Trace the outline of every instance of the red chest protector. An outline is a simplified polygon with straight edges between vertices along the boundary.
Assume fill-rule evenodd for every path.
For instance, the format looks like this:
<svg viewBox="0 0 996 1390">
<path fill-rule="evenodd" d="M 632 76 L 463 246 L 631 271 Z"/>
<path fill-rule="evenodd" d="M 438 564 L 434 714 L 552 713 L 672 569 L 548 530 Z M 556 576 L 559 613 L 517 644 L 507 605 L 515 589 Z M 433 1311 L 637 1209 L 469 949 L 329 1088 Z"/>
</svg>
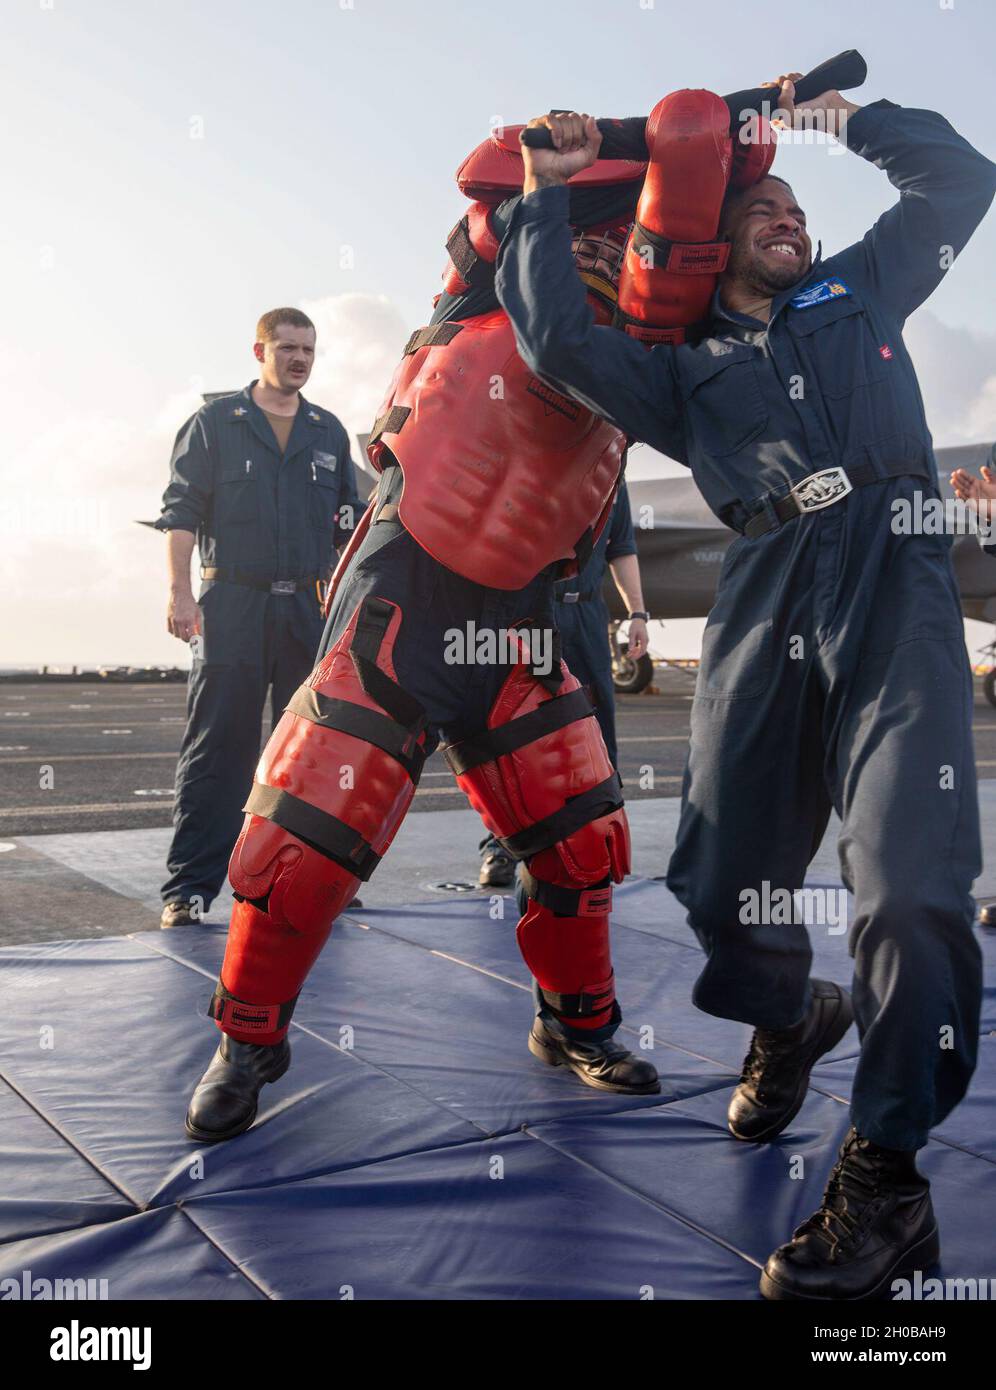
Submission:
<svg viewBox="0 0 996 1390">
<path fill-rule="evenodd" d="M 479 584 L 510 591 L 524 587 L 547 565 L 576 555 L 581 565 L 607 517 L 620 473 L 625 437 L 615 428 L 537 378 L 519 358 L 511 325 L 503 310 L 420 330 L 411 337 L 367 446 L 370 461 L 381 471 L 386 447 L 399 462 L 405 478 L 399 509 L 400 520 L 418 543 L 444 566 Z"/>
</svg>

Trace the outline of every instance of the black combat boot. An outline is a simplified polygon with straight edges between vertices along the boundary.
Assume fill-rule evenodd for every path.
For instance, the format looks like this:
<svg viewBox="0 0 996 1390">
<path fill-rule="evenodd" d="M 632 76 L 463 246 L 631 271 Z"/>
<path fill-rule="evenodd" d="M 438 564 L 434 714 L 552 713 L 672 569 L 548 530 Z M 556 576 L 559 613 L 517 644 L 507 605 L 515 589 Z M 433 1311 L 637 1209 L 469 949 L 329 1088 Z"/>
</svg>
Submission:
<svg viewBox="0 0 996 1390">
<path fill-rule="evenodd" d="M 615 1041 L 613 1037 L 601 1037 L 602 1030 L 594 1030 L 595 1036 L 590 1040 L 582 1037 L 581 1030 L 570 1031 L 565 1027 L 558 1027 L 556 1020 L 538 1014 L 534 1020 L 527 1044 L 533 1055 L 552 1066 L 566 1065 L 586 1084 L 596 1089 L 624 1094 L 655 1094 L 661 1090 L 656 1070 L 650 1062 L 636 1057 Z"/>
<path fill-rule="evenodd" d="M 498 887 L 510 887 L 515 879 L 516 860 L 496 838 L 489 836 L 480 842 L 481 858 L 481 866 L 479 874 L 479 886 Z"/>
<path fill-rule="evenodd" d="M 812 1003 L 808 1014 L 798 1025 L 786 1030 L 756 1030 L 744 1064 L 740 1083 L 734 1091 L 728 1111 L 728 1128 L 735 1138 L 752 1142 L 766 1142 L 781 1132 L 797 1114 L 804 1101 L 811 1071 L 817 1060 L 831 1050 L 846 1033 L 854 1017 L 849 994 L 836 984 L 813 979 L 811 983 Z"/>
<path fill-rule="evenodd" d="M 196 924 L 202 920 L 202 914 L 199 904 L 186 900 L 170 900 L 164 904 L 161 914 L 160 925 L 162 929 L 168 929 L 178 926 Z"/>
<path fill-rule="evenodd" d="M 192 1139 L 209 1143 L 227 1139 L 246 1131 L 255 1120 L 259 1092 L 264 1084 L 277 1081 L 288 1070 L 291 1054 L 287 1038 L 272 1046 L 240 1042 L 223 1033 L 220 1045 L 194 1093 L 186 1117 L 185 1130 Z"/>
<path fill-rule="evenodd" d="M 917 1269 L 924 1271 L 939 1259 L 939 1238 L 927 1180 L 916 1170 L 915 1153 L 881 1148 L 850 1129 L 827 1185 L 821 1208 L 796 1231 L 791 1241 L 777 1249 L 768 1259 L 760 1281 L 761 1294 L 772 1300 L 858 1300 L 889 1296 L 891 1281 Z"/>
</svg>

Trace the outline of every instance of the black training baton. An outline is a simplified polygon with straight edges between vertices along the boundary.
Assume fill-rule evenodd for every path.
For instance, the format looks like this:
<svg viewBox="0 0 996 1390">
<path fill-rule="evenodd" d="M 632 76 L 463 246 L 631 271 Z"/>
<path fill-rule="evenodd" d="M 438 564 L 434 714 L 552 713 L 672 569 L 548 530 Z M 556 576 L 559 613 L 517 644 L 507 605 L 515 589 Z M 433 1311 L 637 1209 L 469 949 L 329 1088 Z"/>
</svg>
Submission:
<svg viewBox="0 0 996 1390">
<path fill-rule="evenodd" d="M 859 52 L 853 49 L 845 51 L 822 63 L 795 82 L 796 101 L 810 100 L 829 90 L 844 90 L 862 85 L 867 75 L 867 64 Z M 620 120 L 601 119 L 596 122 L 603 137 L 599 158 L 646 160 L 646 117 L 634 117 Z M 723 98 L 730 111 L 732 128 L 737 129 L 750 115 L 769 110 L 773 113 L 778 99 L 778 88 L 759 87 L 735 92 Z M 520 135 L 521 143 L 531 148 L 553 149 L 552 133 L 546 126 L 525 128 Z"/>
</svg>

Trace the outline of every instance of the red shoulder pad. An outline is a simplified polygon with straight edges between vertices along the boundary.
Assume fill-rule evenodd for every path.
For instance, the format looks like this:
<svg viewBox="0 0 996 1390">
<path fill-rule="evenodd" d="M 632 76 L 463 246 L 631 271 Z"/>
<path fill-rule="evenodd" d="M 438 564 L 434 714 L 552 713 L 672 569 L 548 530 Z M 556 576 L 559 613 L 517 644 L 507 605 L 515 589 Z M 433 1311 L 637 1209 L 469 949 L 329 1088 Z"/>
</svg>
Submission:
<svg viewBox="0 0 996 1390">
<path fill-rule="evenodd" d="M 524 169 L 518 135 L 524 126 L 519 124 L 506 127 L 483 142 L 467 156 L 456 172 L 456 180 L 459 188 L 466 196 L 477 201 L 494 204 L 521 190 Z M 575 175 L 568 181 L 570 185 L 606 186 L 636 180 L 645 174 L 647 163 L 635 160 L 598 160 L 594 165 Z"/>
</svg>

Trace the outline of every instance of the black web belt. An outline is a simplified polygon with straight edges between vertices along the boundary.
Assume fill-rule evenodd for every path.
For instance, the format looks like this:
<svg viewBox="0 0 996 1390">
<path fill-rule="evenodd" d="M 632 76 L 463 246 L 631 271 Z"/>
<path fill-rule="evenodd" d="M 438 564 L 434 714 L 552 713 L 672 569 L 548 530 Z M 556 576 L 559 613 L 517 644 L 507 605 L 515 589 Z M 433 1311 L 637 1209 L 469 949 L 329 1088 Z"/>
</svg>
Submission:
<svg viewBox="0 0 996 1390">
<path fill-rule="evenodd" d="M 912 476 L 931 481 L 931 474 L 925 466 L 911 464 L 907 461 L 896 461 L 883 464 L 864 463 L 851 466 L 846 469 L 834 467 L 819 471 L 809 478 L 836 473 L 843 475 L 849 484 L 847 491 L 821 505 L 808 507 L 802 504 L 796 494 L 810 479 L 804 479 L 788 494 L 777 497 L 770 493 L 757 501 L 750 507 L 739 501 L 721 510 L 720 517 L 724 523 L 752 539 L 778 529 L 787 522 L 834 504 L 855 489 L 898 476 Z"/>
<path fill-rule="evenodd" d="M 313 590 L 315 585 L 320 581 L 320 576 L 312 575 L 280 580 L 262 577 L 252 571 L 240 569 L 236 567 L 203 566 L 200 573 L 203 580 L 233 583 L 268 592 L 291 593 L 301 589 Z"/>
</svg>

